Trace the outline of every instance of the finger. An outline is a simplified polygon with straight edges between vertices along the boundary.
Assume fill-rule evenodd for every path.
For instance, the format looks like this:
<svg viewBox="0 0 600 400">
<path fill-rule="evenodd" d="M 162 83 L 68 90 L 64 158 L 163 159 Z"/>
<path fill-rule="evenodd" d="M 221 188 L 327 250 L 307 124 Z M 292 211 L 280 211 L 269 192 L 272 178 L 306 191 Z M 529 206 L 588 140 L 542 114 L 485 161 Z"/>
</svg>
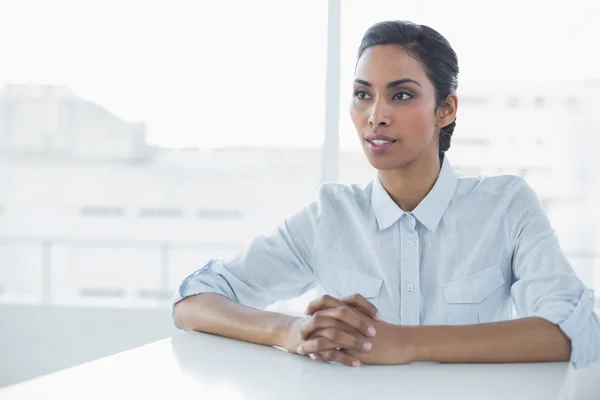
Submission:
<svg viewBox="0 0 600 400">
<path fill-rule="evenodd" d="M 328 361 L 332 361 L 337 362 L 341 364 L 353 367 L 358 367 L 361 365 L 360 361 L 356 358 L 342 351 L 338 350 L 329 350 L 319 353 L 319 355 Z"/>
<path fill-rule="evenodd" d="M 344 323 L 360 332 L 366 336 L 370 337 L 375 336 L 376 331 L 373 325 L 373 320 L 350 306 L 344 304 L 343 306 L 319 311 L 313 315 L 313 318 L 324 316 L 332 318 Z"/>
<path fill-rule="evenodd" d="M 334 317 L 324 314 L 325 311 L 318 311 L 304 323 L 300 330 L 300 337 L 303 341 L 312 335 L 317 330 L 321 329 L 332 328 L 350 333 L 359 338 L 366 338 L 367 334 L 360 331 L 339 320 Z"/>
<path fill-rule="evenodd" d="M 317 330 L 307 338 L 310 340 L 320 337 L 326 338 L 336 344 L 336 348 L 351 349 L 363 352 L 371 350 L 372 344 L 370 340 L 358 332 L 354 335 L 339 329 L 331 328 Z"/>
<path fill-rule="evenodd" d="M 341 299 L 341 301 L 347 304 L 356 308 L 362 312 L 366 315 L 378 321 L 382 321 L 382 318 L 376 307 L 373 304 L 360 294 L 356 293 L 356 294 Z"/>
<path fill-rule="evenodd" d="M 339 346 L 334 342 L 329 339 L 322 337 L 318 337 L 307 341 L 301 344 L 297 349 L 297 353 L 303 355 L 309 354 L 313 354 L 329 350 L 336 350 Z"/>
<path fill-rule="evenodd" d="M 318 315 L 314 315 L 307 320 L 300 330 L 300 338 L 304 340 L 308 338 L 314 332 L 319 329 L 331 328 L 344 329 L 352 329 L 349 327 L 344 325 L 344 323 L 339 321 L 334 318 L 319 314 Z"/>
<path fill-rule="evenodd" d="M 325 309 L 330 308 L 337 307 L 343 304 L 341 300 L 326 294 L 310 302 L 305 311 L 305 315 L 311 315 L 315 312 L 321 309 Z"/>
<path fill-rule="evenodd" d="M 350 360 L 350 362 L 357 359 L 355 354 L 351 355 L 351 353 L 344 353 L 340 356 L 334 352 L 340 352 L 344 349 L 339 347 L 339 344 L 324 337 L 317 337 L 317 338 L 307 341 L 299 346 L 297 350 L 298 354 L 320 354 L 330 360 L 344 363 L 344 360 Z"/>
</svg>

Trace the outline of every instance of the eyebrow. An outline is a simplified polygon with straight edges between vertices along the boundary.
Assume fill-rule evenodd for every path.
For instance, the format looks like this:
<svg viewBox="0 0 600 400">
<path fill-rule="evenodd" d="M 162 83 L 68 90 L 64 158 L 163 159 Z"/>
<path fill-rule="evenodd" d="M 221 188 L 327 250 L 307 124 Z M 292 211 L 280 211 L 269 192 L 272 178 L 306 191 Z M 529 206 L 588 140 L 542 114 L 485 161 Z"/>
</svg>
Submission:
<svg viewBox="0 0 600 400">
<path fill-rule="evenodd" d="M 407 83 L 413 83 L 421 87 L 423 86 L 418 82 L 412 79 L 408 78 L 405 78 L 397 80 L 388 83 L 385 88 L 391 88 Z M 371 87 L 371 84 L 367 81 L 359 79 L 355 79 L 354 83 L 355 82 L 368 87 Z"/>
</svg>

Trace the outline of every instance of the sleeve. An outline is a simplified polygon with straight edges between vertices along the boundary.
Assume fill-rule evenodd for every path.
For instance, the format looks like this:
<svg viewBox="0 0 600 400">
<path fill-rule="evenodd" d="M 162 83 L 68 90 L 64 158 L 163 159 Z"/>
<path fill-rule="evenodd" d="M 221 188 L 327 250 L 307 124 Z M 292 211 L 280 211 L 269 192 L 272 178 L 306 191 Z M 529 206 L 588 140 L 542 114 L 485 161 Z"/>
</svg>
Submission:
<svg viewBox="0 0 600 400">
<path fill-rule="evenodd" d="M 600 322 L 598 316 L 594 311 L 594 303 L 593 292 L 585 287 L 583 283 L 576 275 L 561 248 L 547 216 L 535 192 L 524 180 L 520 179 L 516 183 L 514 195 L 510 199 L 505 216 L 506 227 L 509 243 L 515 245 L 512 262 L 514 281 L 511 289 L 512 299 L 519 317 L 541 317 L 558 326 L 571 341 L 571 361 L 575 367 L 583 367 L 600 360 Z"/>
<path fill-rule="evenodd" d="M 171 313 L 173 314 L 175 304 L 187 297 L 203 293 L 218 293 L 247 306 L 262 309 L 277 301 L 294 298 L 306 292 L 317 285 L 317 279 L 310 265 L 310 261 L 319 219 L 320 203 L 316 201 L 307 205 L 294 215 L 288 218 L 271 233 L 254 238 L 248 245 L 229 260 L 211 259 L 207 264 L 184 279 L 179 288 L 174 294 Z"/>
</svg>

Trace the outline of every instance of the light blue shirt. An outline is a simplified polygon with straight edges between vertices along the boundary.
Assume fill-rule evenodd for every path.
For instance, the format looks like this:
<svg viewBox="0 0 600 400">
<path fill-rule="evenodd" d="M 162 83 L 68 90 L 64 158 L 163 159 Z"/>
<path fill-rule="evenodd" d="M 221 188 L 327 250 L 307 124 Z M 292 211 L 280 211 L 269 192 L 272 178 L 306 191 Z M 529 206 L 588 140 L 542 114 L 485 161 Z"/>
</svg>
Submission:
<svg viewBox="0 0 600 400">
<path fill-rule="evenodd" d="M 185 279 L 173 299 L 174 304 L 188 296 L 207 292 L 218 293 L 253 308 L 264 308 L 277 301 L 297 297 L 319 284 L 332 296 L 341 297 L 359 292 L 376 306 L 386 322 L 404 325 L 474 324 L 512 319 L 512 302 L 519 317 L 541 317 L 557 325 L 572 341 L 571 360 L 578 368 L 600 360 L 600 320 L 594 312 L 593 295 L 575 274 L 559 245 L 558 240 L 535 193 L 523 179 L 514 176 L 468 177 L 454 171 L 445 156 L 439 176 L 433 188 L 413 212 L 405 212 L 395 204 L 378 179 L 365 186 L 333 184 L 322 185 L 318 192 L 318 198 L 287 219 L 270 235 L 256 237 L 230 260 L 214 259 Z"/>
</svg>

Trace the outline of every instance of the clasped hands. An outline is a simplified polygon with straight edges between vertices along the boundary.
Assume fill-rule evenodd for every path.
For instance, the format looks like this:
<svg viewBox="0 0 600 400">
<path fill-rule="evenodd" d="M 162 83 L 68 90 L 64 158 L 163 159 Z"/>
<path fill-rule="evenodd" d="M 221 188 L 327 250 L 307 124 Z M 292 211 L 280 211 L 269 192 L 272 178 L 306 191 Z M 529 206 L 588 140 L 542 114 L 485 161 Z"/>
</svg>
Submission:
<svg viewBox="0 0 600 400">
<path fill-rule="evenodd" d="M 325 295 L 311 302 L 305 312 L 308 316 L 295 319 L 289 326 L 285 347 L 290 352 L 305 355 L 311 355 L 318 360 L 331 361 L 350 366 L 357 367 L 363 364 L 405 364 L 414 361 L 414 353 L 407 336 L 402 326 L 385 323 L 375 306 L 358 293 L 348 297 L 340 299 Z"/>
</svg>

